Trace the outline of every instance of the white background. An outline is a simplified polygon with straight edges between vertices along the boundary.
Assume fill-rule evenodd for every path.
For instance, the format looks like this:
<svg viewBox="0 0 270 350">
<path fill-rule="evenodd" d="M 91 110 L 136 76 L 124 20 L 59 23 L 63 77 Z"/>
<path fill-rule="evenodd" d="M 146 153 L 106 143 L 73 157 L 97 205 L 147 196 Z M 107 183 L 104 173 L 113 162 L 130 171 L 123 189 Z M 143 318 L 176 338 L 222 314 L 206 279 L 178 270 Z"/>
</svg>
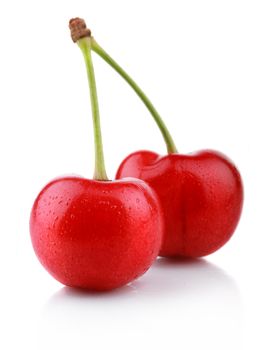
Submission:
<svg viewBox="0 0 270 350">
<path fill-rule="evenodd" d="M 270 8 L 269 1 L 255 0 L 123 1 L 78 1 L 10 1 L 0 2 L 0 32 L 1 42 L 0 61 L 0 149 L 1 155 L 0 210 L 1 216 L 0 249 L 1 285 L 0 292 L 0 349 L 176 349 L 270 349 L 269 316 L 270 310 L 269 263 L 270 235 L 269 212 L 270 180 L 269 133 L 270 105 Z M 245 186 L 245 204 L 241 221 L 231 241 L 219 251 L 204 259 L 187 262 L 175 262 L 159 259 L 150 271 L 131 285 L 108 294 L 84 294 L 64 287 L 57 282 L 41 267 L 32 250 L 28 228 L 30 210 L 35 197 L 47 181 L 61 174 L 74 173 L 91 177 L 93 172 L 93 138 L 87 82 L 81 53 L 69 38 L 68 21 L 73 16 L 84 17 L 98 42 L 126 69 L 145 90 L 164 118 L 181 152 L 189 152 L 205 148 L 218 149 L 231 157 L 241 171 Z M 129 88 L 96 54 L 94 60 L 99 96 L 105 151 L 108 173 L 113 178 L 118 165 L 127 154 L 138 149 L 150 149 L 165 154 L 165 146 L 157 128 L 142 104 Z"/>
</svg>

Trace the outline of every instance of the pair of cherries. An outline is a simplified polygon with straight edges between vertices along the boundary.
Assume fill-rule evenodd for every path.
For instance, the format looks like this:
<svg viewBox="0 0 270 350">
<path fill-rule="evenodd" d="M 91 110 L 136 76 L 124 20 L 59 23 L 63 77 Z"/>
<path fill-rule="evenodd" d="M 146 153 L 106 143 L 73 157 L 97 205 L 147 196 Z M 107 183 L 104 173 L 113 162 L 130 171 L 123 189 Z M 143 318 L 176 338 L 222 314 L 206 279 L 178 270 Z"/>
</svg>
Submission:
<svg viewBox="0 0 270 350">
<path fill-rule="evenodd" d="M 188 155 L 178 154 L 174 143 L 163 121 L 150 101 L 134 81 L 96 42 L 82 19 L 74 17 L 69 24 L 73 41 L 77 43 L 84 56 L 89 84 L 93 121 L 95 145 L 95 171 L 93 180 L 73 176 L 57 178 L 46 185 L 39 194 L 33 205 L 30 221 L 31 237 L 34 249 L 41 263 L 56 279 L 68 286 L 99 290 L 107 290 L 123 286 L 146 272 L 158 255 L 165 257 L 201 257 L 214 252 L 226 243 L 233 233 L 239 220 L 243 202 L 243 188 L 239 172 L 230 160 L 220 153 L 208 150 Z M 164 157 L 150 151 L 138 151 L 128 156 L 121 164 L 117 172 L 116 181 L 109 181 L 105 170 L 97 95 L 91 51 L 96 52 L 122 76 L 142 100 L 154 118 L 164 138 L 169 153 Z"/>
</svg>

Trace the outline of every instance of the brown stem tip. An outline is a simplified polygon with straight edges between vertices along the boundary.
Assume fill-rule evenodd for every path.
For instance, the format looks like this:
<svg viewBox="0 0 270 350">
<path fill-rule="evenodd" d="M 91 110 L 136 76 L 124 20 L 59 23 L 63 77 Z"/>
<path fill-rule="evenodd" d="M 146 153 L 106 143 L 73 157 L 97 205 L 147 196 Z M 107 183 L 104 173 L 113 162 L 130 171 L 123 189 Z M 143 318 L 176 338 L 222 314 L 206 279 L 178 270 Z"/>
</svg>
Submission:
<svg viewBox="0 0 270 350">
<path fill-rule="evenodd" d="M 80 39 L 86 37 L 91 37 L 91 32 L 87 27 L 85 22 L 83 19 L 76 17 L 78 18 L 72 18 L 69 22 L 69 26 L 71 33 L 71 37 L 73 41 L 73 42 L 77 42 Z"/>
</svg>

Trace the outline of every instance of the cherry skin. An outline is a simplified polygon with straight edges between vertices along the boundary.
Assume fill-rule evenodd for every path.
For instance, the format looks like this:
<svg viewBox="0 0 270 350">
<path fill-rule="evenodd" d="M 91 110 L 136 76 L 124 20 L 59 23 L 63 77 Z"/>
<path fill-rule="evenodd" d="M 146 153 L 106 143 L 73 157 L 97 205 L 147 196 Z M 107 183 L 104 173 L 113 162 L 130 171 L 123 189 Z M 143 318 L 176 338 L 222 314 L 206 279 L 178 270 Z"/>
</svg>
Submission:
<svg viewBox="0 0 270 350">
<path fill-rule="evenodd" d="M 236 227 L 240 217 L 243 201 L 243 187 L 239 172 L 230 160 L 219 152 L 208 150 L 188 155 L 174 154 L 162 156 L 150 151 L 138 151 L 128 156 L 121 164 L 116 175 L 118 179 L 129 176 L 140 178 L 148 183 L 158 194 L 164 214 L 165 228 L 164 241 L 160 252 L 160 256 L 169 257 L 185 256 L 190 257 L 201 257 L 212 253 L 225 244 L 231 237 Z"/>
<path fill-rule="evenodd" d="M 163 219 L 159 203 L 153 190 L 143 181 L 136 179 L 126 179 L 115 181 L 98 181 L 77 177 L 63 177 L 54 180 L 45 186 L 38 196 L 33 206 L 30 219 L 30 230 L 33 246 L 36 254 L 43 266 L 59 281 L 67 286 L 85 288 L 95 290 L 108 290 L 123 286 L 144 273 L 151 265 L 158 254 L 161 245 L 163 229 Z"/>
</svg>

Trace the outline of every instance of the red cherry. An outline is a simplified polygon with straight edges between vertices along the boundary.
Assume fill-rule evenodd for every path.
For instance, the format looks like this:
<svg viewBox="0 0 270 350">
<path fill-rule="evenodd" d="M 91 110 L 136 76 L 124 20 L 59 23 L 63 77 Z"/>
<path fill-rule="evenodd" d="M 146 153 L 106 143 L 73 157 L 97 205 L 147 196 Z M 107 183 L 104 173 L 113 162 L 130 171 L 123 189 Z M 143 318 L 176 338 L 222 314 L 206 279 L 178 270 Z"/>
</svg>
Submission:
<svg viewBox="0 0 270 350">
<path fill-rule="evenodd" d="M 35 202 L 31 213 L 30 226 L 31 237 L 34 249 L 42 265 L 59 281 L 68 286 L 86 288 L 96 290 L 107 290 L 122 286 L 143 274 L 151 265 L 160 250 L 162 234 L 162 216 L 156 195 L 143 181 L 135 179 L 125 179 L 117 181 L 97 181 L 76 177 L 63 177 L 50 182 L 39 194 Z"/>
<path fill-rule="evenodd" d="M 240 217 L 243 201 L 243 187 L 239 172 L 230 160 L 220 153 L 213 151 L 203 151 L 189 155 L 171 154 L 162 157 L 155 153 L 147 151 L 138 151 L 128 156 L 121 164 L 117 173 L 116 178 L 131 176 L 140 178 L 147 182 L 156 192 L 159 196 L 165 219 L 165 232 L 164 241 L 160 252 L 160 256 L 172 257 L 177 256 L 200 257 L 214 252 L 226 243 L 232 235 L 236 227 Z"/>
<path fill-rule="evenodd" d="M 30 231 L 34 249 L 39 259 L 43 265 L 54 277 L 65 285 L 96 290 L 106 290 L 116 288 L 128 283 L 145 272 L 157 256 L 160 249 L 163 229 L 163 218 L 157 196 L 149 186 L 141 180 L 135 179 L 128 179 L 116 181 L 109 181 L 106 174 L 102 143 L 102 139 L 97 95 L 94 71 L 91 55 L 91 35 L 82 19 L 77 18 L 70 20 L 70 27 L 73 41 L 77 42 L 83 54 L 89 83 L 95 145 L 95 165 L 94 180 L 90 180 L 79 177 L 63 177 L 52 181 L 39 193 L 32 210 L 30 220 Z"/>
<path fill-rule="evenodd" d="M 168 155 L 163 157 L 155 153 L 147 151 L 139 151 L 130 155 L 122 162 L 117 173 L 117 178 L 132 176 L 145 180 L 156 192 L 160 199 L 165 218 L 165 236 L 160 255 L 169 257 L 178 256 L 198 257 L 207 255 L 218 249 L 229 240 L 239 220 L 243 203 L 243 188 L 239 172 L 230 160 L 220 153 L 213 151 L 203 151 L 188 155 L 178 154 L 173 138 L 155 107 L 143 91 L 126 71 L 92 38 L 92 49 L 120 75 L 130 86 L 142 101 L 149 111 L 161 132 L 167 147 Z"/>
</svg>

